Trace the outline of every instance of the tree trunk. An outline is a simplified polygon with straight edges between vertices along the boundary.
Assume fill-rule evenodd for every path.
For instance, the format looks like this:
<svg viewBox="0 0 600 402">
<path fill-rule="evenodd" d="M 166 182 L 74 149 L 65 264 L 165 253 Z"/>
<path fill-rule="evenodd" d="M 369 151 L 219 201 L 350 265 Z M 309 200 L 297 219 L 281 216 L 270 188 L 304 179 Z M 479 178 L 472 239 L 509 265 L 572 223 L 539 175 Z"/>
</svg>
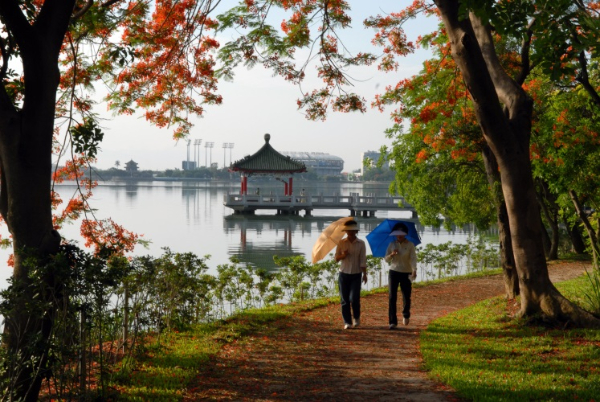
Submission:
<svg viewBox="0 0 600 402">
<path fill-rule="evenodd" d="M 489 184 L 492 190 L 492 195 L 496 206 L 499 235 L 499 240 L 501 263 L 505 287 L 505 291 L 507 299 L 513 299 L 519 295 L 519 286 L 518 277 L 515 265 L 507 211 L 506 206 L 502 192 L 497 162 L 489 147 L 485 146 L 482 152 L 483 159 Z"/>
<path fill-rule="evenodd" d="M 46 374 L 45 369 L 48 356 L 48 340 L 52 329 L 54 313 L 53 303 L 57 297 L 55 284 L 60 283 L 60 278 L 55 278 L 48 265 L 51 256 L 59 251 L 60 237 L 53 227 L 51 205 L 52 142 L 53 138 L 56 92 L 59 82 L 58 57 L 75 1 L 46 0 L 34 23 L 27 21 L 20 8 L 21 2 L 16 0 L 3 0 L 0 4 L 0 17 L 18 46 L 23 64 L 24 91 L 22 109 L 16 109 L 4 87 L 0 86 L 0 168 L 2 180 L 0 190 L 0 209 L 13 239 L 14 259 L 13 287 L 19 291 L 13 293 L 10 302 L 12 308 L 7 314 L 5 322 L 5 342 L 11 356 L 25 359 L 15 369 L 10 398 L 16 400 L 37 401 L 42 379 Z"/>
<path fill-rule="evenodd" d="M 590 246 L 593 258 L 593 265 L 595 269 L 599 269 L 600 250 L 600 246 L 598 243 L 598 237 L 596 232 L 589 221 L 588 217 L 584 210 L 584 207 L 580 201 L 575 191 L 571 190 L 570 189 L 569 194 L 571 199 L 575 207 L 576 211 L 588 234 L 590 241 Z"/>
<path fill-rule="evenodd" d="M 563 217 L 563 223 L 565 226 L 572 244 L 572 249 L 575 253 L 580 255 L 585 253 L 585 245 L 584 240 L 582 236 L 581 231 L 577 223 L 572 225 L 568 222 L 566 218 Z"/>
<path fill-rule="evenodd" d="M 540 180 L 537 181 L 538 195 L 538 200 L 546 221 L 550 227 L 552 236 L 548 236 L 542 221 L 542 226 L 545 236 L 547 237 L 548 247 L 546 254 L 548 260 L 558 260 L 558 248 L 560 236 L 558 222 L 558 207 L 556 203 L 556 197 L 551 193 L 547 183 Z"/>
<path fill-rule="evenodd" d="M 17 362 L 18 373 L 15 384 L 16 396 L 33 401 L 37 400 L 46 361 L 48 347 L 47 341 L 52 329 L 55 280 L 48 266 L 50 256 L 57 252 L 60 244 L 60 236 L 53 230 L 50 195 L 51 159 L 51 142 L 53 130 L 53 101 L 49 119 L 40 109 L 25 110 L 7 125 L 0 124 L 0 148 L 2 175 L 2 211 L 13 240 L 14 258 L 13 284 L 17 292 L 13 294 L 11 314 L 6 317 L 5 333 L 6 345 L 13 355 L 33 360 Z M 40 136 L 45 131 L 46 139 Z"/>
<path fill-rule="evenodd" d="M 540 215 L 541 235 L 541 239 L 545 254 L 546 258 L 549 259 L 550 252 L 551 254 L 552 241 L 544 225 L 544 223 L 542 218 Z"/>
<path fill-rule="evenodd" d="M 486 142 L 494 154 L 499 166 L 503 193 L 508 213 L 514 257 L 519 279 L 521 299 L 520 315 L 527 317 L 540 314 L 554 321 L 569 322 L 584 326 L 600 326 L 600 320 L 569 302 L 559 293 L 550 280 L 541 239 L 540 213 L 535 192 L 529 157 L 529 143 L 531 130 L 532 102 L 522 89 L 503 70 L 496 55 L 489 29 L 481 24 L 478 18 L 472 15 L 467 19 L 459 18 L 459 0 L 434 0 L 440 11 L 451 44 L 452 56 L 460 70 L 473 101 L 475 114 L 482 130 Z M 502 104 L 508 113 L 504 113 Z"/>
</svg>

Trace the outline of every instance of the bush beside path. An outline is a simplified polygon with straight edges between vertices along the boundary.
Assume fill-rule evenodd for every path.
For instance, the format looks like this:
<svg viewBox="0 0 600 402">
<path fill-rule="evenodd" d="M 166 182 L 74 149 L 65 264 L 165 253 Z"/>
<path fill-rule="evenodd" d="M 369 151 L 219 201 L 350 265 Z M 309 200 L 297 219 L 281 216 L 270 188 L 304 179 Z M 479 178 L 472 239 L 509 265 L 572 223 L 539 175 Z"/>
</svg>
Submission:
<svg viewBox="0 0 600 402">
<path fill-rule="evenodd" d="M 432 320 L 482 300 L 503 294 L 504 290 L 501 275 L 457 280 L 413 288 L 412 315 L 409 326 L 400 326 L 395 330 L 388 330 L 386 292 L 362 297 L 361 327 L 344 331 L 339 304 L 333 304 L 274 322 L 269 329 L 224 346 L 219 353 L 202 367 L 198 376 L 194 379 L 185 396 L 185 401 L 208 400 L 288 401 L 453 401 L 460 400 L 451 389 L 430 379 L 422 368 L 422 361 L 419 349 L 419 334 Z M 550 274 L 554 283 L 574 278 L 591 269 L 589 263 L 573 262 L 549 265 Z"/>
</svg>

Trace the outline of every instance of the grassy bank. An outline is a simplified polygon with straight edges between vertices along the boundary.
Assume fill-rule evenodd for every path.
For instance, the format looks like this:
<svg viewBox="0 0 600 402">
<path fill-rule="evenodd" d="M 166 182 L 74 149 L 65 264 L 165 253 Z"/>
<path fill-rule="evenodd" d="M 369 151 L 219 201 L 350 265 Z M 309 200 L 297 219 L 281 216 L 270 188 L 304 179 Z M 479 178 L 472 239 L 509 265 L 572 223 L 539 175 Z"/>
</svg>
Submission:
<svg viewBox="0 0 600 402">
<path fill-rule="evenodd" d="M 567 329 L 525 324 L 510 317 L 510 312 L 516 310 L 515 304 L 502 298 L 493 298 L 436 320 L 421 335 L 421 349 L 425 363 L 434 378 L 453 387 L 462 397 L 477 401 L 521 401 L 532 400 L 555 401 L 597 401 L 600 394 L 600 330 Z M 590 288 L 589 279 L 581 277 L 558 285 L 559 290 L 568 298 L 581 305 L 585 304 L 583 296 Z"/>
</svg>

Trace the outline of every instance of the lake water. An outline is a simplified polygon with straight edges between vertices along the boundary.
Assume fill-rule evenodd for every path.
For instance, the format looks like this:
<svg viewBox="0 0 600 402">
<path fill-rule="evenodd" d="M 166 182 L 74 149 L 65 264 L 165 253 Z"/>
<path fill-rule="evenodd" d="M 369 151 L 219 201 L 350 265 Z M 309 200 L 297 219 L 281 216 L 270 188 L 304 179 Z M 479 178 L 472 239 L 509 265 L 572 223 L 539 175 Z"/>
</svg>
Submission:
<svg viewBox="0 0 600 402">
<path fill-rule="evenodd" d="M 350 215 L 348 210 L 314 210 L 312 217 L 296 216 L 275 216 L 275 211 L 265 211 L 253 216 L 234 215 L 232 210 L 223 205 L 224 194 L 239 192 L 239 185 L 235 183 L 181 182 L 140 182 L 128 184 L 112 182 L 98 185 L 90 202 L 98 219 L 110 218 L 127 229 L 143 235 L 151 243 L 148 249 L 138 246 L 133 255 L 160 255 L 164 246 L 175 252 L 192 252 L 200 256 L 211 255 L 208 264 L 211 269 L 209 273 L 216 273 L 216 265 L 228 263 L 231 257 L 237 257 L 241 262 L 274 270 L 273 255 L 285 256 L 302 255 L 311 260 L 312 247 L 324 227 L 334 220 Z M 308 194 L 343 195 L 358 193 L 365 195 L 387 195 L 387 185 L 324 183 L 311 184 L 295 182 L 295 192 L 299 193 L 303 187 Z M 423 243 L 441 244 L 445 242 L 464 243 L 473 232 L 471 228 L 450 231 L 417 225 Z M 385 218 L 408 218 L 407 213 L 379 211 L 374 218 L 357 217 L 361 230 L 358 235 L 362 238 Z M 249 194 L 259 185 L 262 194 L 283 193 L 283 186 L 277 182 L 266 182 L 254 183 L 249 180 Z M 10 251 L 3 250 L 1 254 L 0 287 L 4 288 L 12 270 L 5 264 Z M 67 225 L 61 232 L 62 236 L 83 243 L 79 235 L 79 225 Z M 56 188 L 63 200 L 67 200 L 76 192 L 76 185 L 66 184 Z M 6 235 L 5 227 L 2 235 Z"/>
</svg>

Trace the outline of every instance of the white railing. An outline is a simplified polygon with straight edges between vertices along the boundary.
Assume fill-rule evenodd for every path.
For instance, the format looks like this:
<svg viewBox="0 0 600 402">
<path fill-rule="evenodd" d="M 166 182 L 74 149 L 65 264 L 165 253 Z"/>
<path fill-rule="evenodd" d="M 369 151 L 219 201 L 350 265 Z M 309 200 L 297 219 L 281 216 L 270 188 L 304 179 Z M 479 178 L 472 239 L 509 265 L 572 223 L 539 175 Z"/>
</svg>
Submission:
<svg viewBox="0 0 600 402">
<path fill-rule="evenodd" d="M 358 210 L 397 209 L 412 210 L 412 207 L 404 203 L 403 197 L 397 196 L 358 196 L 354 195 L 350 196 L 338 195 L 308 195 L 302 196 L 298 195 L 288 196 L 277 194 L 253 195 L 229 194 L 224 195 L 224 205 L 236 209 L 242 208 L 257 209 L 275 209 L 285 207 L 296 207 L 297 209 L 336 208 L 346 208 Z M 403 203 L 404 207 L 399 207 L 399 203 Z"/>
</svg>

